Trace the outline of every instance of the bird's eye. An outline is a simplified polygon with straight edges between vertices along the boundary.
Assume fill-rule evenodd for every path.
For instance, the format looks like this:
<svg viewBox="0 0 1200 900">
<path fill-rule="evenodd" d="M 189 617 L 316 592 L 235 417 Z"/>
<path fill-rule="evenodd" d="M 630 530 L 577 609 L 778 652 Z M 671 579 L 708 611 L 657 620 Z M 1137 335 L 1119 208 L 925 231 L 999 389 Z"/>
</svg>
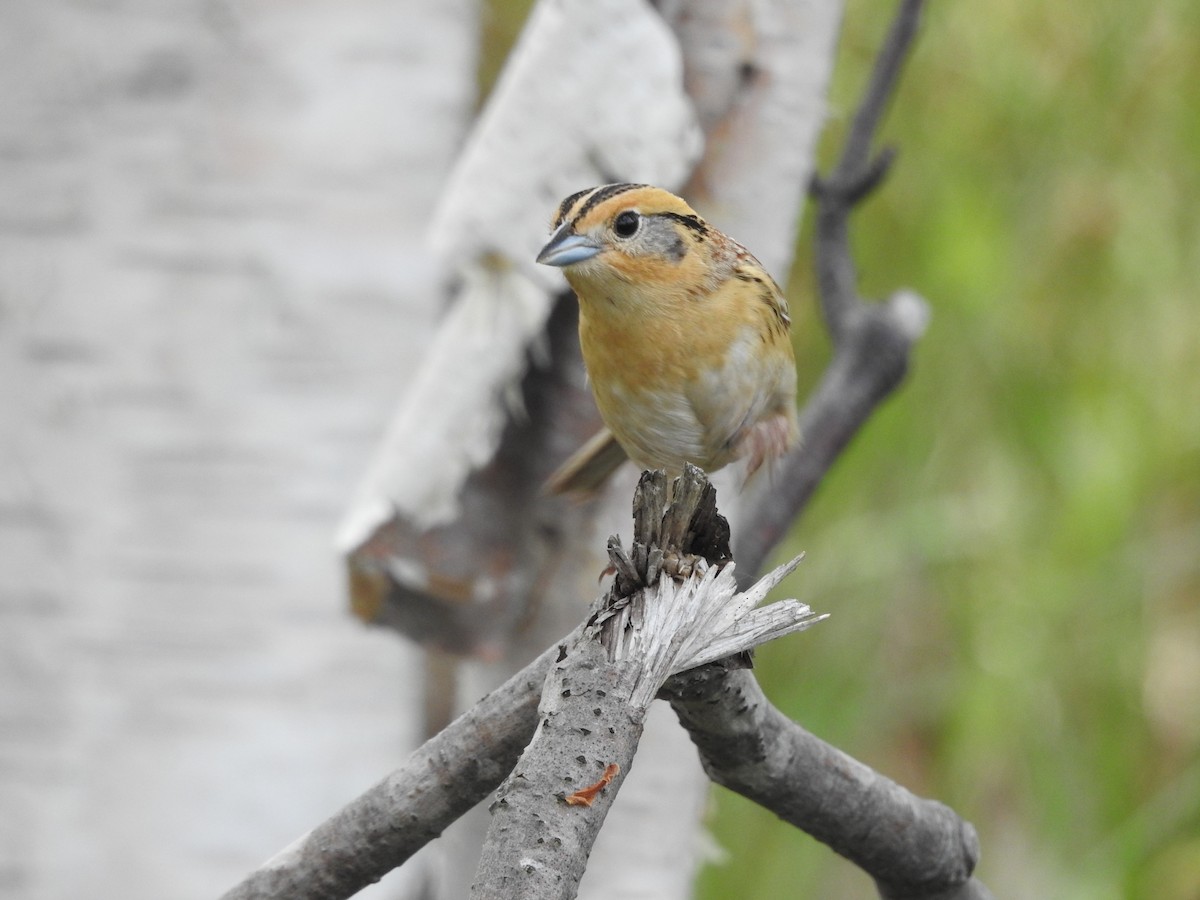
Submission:
<svg viewBox="0 0 1200 900">
<path fill-rule="evenodd" d="M 638 214 L 630 209 L 619 214 L 615 219 L 613 225 L 613 230 L 616 235 L 621 238 L 630 238 L 638 231 L 640 224 L 640 218 Z"/>
</svg>

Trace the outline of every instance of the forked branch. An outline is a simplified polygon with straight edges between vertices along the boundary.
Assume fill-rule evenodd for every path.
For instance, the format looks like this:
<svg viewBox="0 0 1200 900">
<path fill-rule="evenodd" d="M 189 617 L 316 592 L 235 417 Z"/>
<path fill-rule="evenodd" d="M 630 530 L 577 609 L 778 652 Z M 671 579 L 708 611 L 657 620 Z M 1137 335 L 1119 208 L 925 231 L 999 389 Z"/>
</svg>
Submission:
<svg viewBox="0 0 1200 900">
<path fill-rule="evenodd" d="M 542 689 L 537 728 L 519 763 L 502 785 L 491 808 L 493 817 L 471 893 L 478 900 L 568 900 L 576 895 L 595 838 L 634 758 L 646 711 L 668 676 L 731 653 L 744 653 L 771 638 L 806 628 L 820 619 L 804 605 L 788 600 L 759 609 L 758 602 L 799 560 L 781 568 L 744 594 L 737 594 L 728 553 L 728 527 L 715 508 L 715 492 L 701 470 L 691 466 L 670 485 L 662 472 L 644 472 L 634 498 L 635 535 L 631 552 L 626 553 L 615 538 L 608 544 L 617 574 L 609 591 L 598 602 L 581 634 L 562 646 Z"/>
</svg>

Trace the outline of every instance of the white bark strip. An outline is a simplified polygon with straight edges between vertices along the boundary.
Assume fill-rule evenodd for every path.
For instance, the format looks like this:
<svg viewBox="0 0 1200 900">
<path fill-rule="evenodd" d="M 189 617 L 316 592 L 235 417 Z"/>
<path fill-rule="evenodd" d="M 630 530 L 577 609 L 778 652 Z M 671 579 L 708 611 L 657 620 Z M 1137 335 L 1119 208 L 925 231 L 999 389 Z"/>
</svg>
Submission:
<svg viewBox="0 0 1200 900">
<path fill-rule="evenodd" d="M 814 170 L 817 140 L 826 119 L 828 91 L 844 7 L 841 0 L 663 0 L 664 14 L 678 35 L 684 58 L 687 90 L 696 102 L 706 135 L 706 153 L 685 188 L 685 195 L 702 214 L 751 250 L 780 284 L 786 284 L 809 180 Z"/>
<path fill-rule="evenodd" d="M 562 289 L 561 274 L 533 263 L 557 203 L 570 192 L 619 177 L 678 187 L 690 170 L 701 148 L 700 134 L 683 87 L 678 46 L 659 16 L 642 0 L 541 1 L 537 7 L 449 179 L 430 229 L 429 243 L 441 280 L 458 285 L 449 293 L 457 309 L 444 321 L 417 382 L 409 385 L 397 414 L 343 521 L 337 542 L 350 553 L 394 515 L 422 530 L 451 521 L 457 516 L 460 490 L 468 474 L 492 458 L 510 410 L 506 404 L 525 370 L 526 353 L 547 320 L 554 291 Z"/>
</svg>

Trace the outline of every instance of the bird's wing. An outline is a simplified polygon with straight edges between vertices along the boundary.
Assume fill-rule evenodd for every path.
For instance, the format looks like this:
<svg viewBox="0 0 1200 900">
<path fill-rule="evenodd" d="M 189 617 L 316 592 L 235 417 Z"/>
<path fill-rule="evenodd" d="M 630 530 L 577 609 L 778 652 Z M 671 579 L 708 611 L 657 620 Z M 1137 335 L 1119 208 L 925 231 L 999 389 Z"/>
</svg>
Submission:
<svg viewBox="0 0 1200 900">
<path fill-rule="evenodd" d="M 724 464 L 739 456 L 750 454 L 753 465 L 785 451 L 795 436 L 795 370 L 790 344 L 777 347 L 769 341 L 764 344 L 760 328 L 747 326 L 730 344 L 722 366 L 701 372 L 699 376 L 687 389 L 688 400 L 704 429 L 710 455 Z M 766 425 L 769 421 L 782 416 L 782 422 Z"/>
</svg>

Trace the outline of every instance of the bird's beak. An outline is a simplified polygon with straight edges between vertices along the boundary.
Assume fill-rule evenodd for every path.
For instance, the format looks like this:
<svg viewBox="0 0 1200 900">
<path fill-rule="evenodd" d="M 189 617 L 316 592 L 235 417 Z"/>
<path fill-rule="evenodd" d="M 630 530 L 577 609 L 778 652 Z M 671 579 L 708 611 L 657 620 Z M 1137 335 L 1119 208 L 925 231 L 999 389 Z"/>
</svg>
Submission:
<svg viewBox="0 0 1200 900">
<path fill-rule="evenodd" d="M 536 263 L 559 267 L 566 267 L 592 258 L 601 252 L 602 248 L 592 238 L 570 232 L 569 225 L 564 225 L 541 250 L 536 259 Z"/>
</svg>

